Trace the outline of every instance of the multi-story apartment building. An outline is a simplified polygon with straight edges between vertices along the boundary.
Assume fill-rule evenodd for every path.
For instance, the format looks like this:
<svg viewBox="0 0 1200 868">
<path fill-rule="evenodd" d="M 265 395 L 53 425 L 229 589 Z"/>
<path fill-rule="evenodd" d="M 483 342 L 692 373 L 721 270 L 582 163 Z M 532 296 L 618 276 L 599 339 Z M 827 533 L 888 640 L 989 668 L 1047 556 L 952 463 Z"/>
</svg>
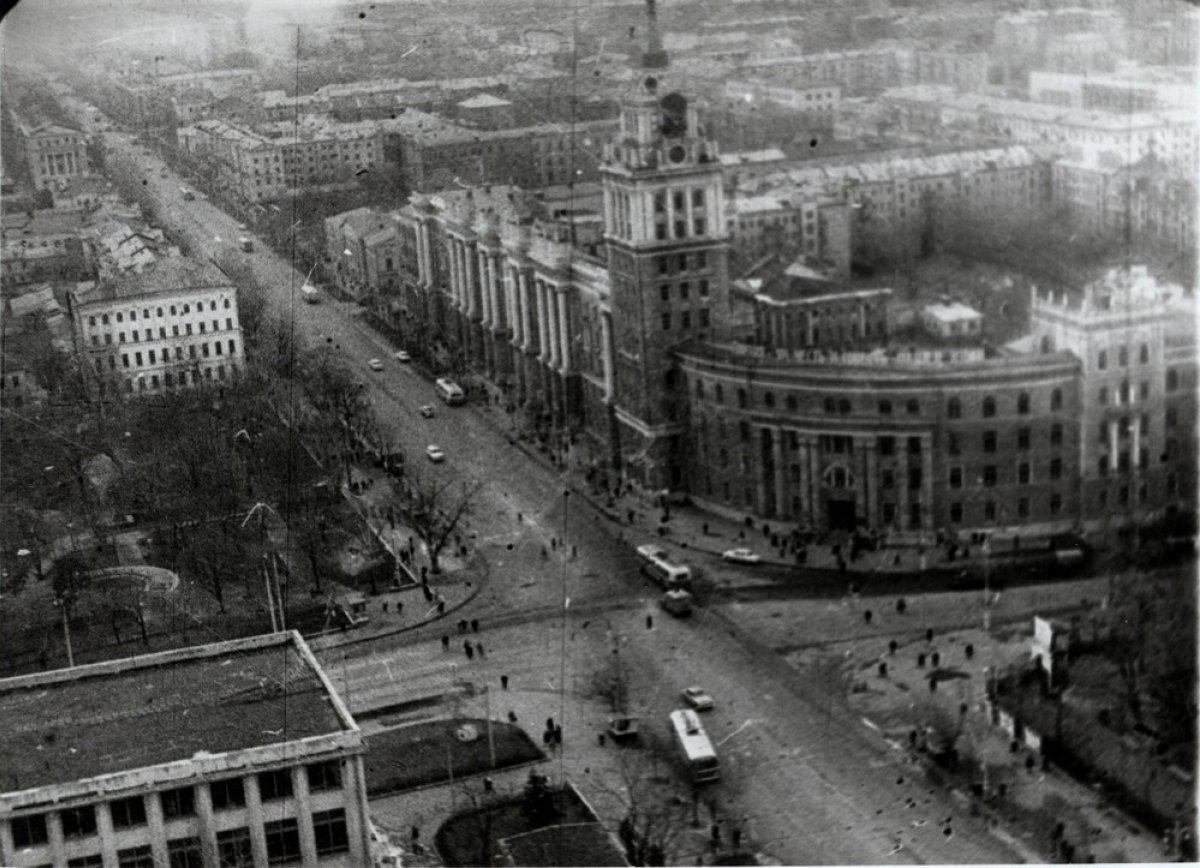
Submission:
<svg viewBox="0 0 1200 868">
<path fill-rule="evenodd" d="M 244 351 L 235 289 L 215 266 L 176 257 L 164 259 L 138 272 L 101 282 L 91 289 L 67 294 L 77 350 L 90 360 L 98 390 L 114 389 L 131 394 L 153 393 L 205 383 L 221 382 L 237 375 L 244 365 Z"/>
<path fill-rule="evenodd" d="M 1091 63 L 1090 70 L 1112 69 L 1116 62 L 1128 53 L 1128 41 L 1125 18 L 1115 10 L 1069 7 L 1055 10 L 1025 10 L 999 18 L 995 23 L 990 54 L 993 79 L 1003 84 L 1023 89 L 1027 86 L 1029 72 L 1035 69 L 1053 69 L 1064 72 L 1084 72 L 1090 69 L 1080 64 Z"/>
<path fill-rule="evenodd" d="M 987 87 L 988 57 L 987 52 L 949 49 L 927 49 L 923 48 L 901 55 L 906 66 L 906 80 L 914 84 L 928 84 L 949 86 L 959 93 L 980 93 Z"/>
<path fill-rule="evenodd" d="M 87 280 L 94 275 L 93 253 L 84 239 L 85 217 L 82 211 L 57 209 L 8 214 L 3 216 L 3 255 L 0 259 L 0 280 L 6 288 L 46 280 L 78 281 Z"/>
<path fill-rule="evenodd" d="M 362 733 L 299 633 L 272 634 L 0 680 L 0 704 L 6 724 L 0 735 L 6 769 L 0 784 L 0 863 L 11 866 L 58 865 L 73 868 L 144 868 L 152 866 L 256 866 L 291 864 L 353 868 L 370 864 L 369 829 L 363 766 L 364 743 Z"/>
<path fill-rule="evenodd" d="M 1190 108 L 1194 102 L 1197 82 L 1195 68 L 1148 67 L 1126 64 L 1110 74 L 1034 71 L 1030 73 L 1029 95 L 1032 101 L 1071 108 L 1124 113 L 1139 113 Z"/>
<path fill-rule="evenodd" d="M 379 214 L 367 208 L 361 208 L 325 219 L 326 254 L 327 274 L 344 294 L 357 301 L 361 301 L 373 290 L 388 296 L 398 287 L 399 275 L 399 234 L 396 220 L 389 215 Z"/>
<path fill-rule="evenodd" d="M 773 71 L 788 78 L 796 87 L 803 88 L 813 85 L 837 84 L 843 96 L 860 96 L 874 94 L 906 82 L 900 77 L 904 70 L 896 46 L 880 46 L 864 49 L 797 55 L 793 54 L 779 55 L 768 54 L 743 61 L 743 67 L 758 72 Z"/>
<path fill-rule="evenodd" d="M 68 180 L 87 175 L 91 172 L 86 149 L 86 138 L 80 131 L 55 123 L 32 123 L 22 122 L 18 119 L 15 124 L 17 135 L 15 144 L 21 159 L 27 167 L 34 187 L 39 190 L 47 188 L 59 180 Z"/>
<path fill-rule="evenodd" d="M 567 221 L 533 209 L 518 190 L 490 188 L 414 196 L 398 222 L 415 240 L 401 267 L 413 341 L 447 348 L 451 365 L 470 371 L 559 430 L 577 432 L 596 464 L 654 491 L 682 492 L 710 508 L 816 527 L 867 527 L 919 534 L 1003 528 L 1020 535 L 1140 521 L 1195 504 L 1196 333 L 1178 325 L 1189 298 L 1139 272 L 1111 275 L 1084 290 L 1085 304 L 1034 303 L 1030 335 L 995 349 L 969 334 L 893 334 L 886 292 L 848 293 L 804 269 L 783 276 L 800 280 L 800 289 L 739 280 L 736 295 L 758 305 L 747 325 L 733 312 L 729 270 L 730 211 L 717 148 L 700 133 L 695 110 L 682 95 L 667 91 L 666 53 L 652 45 L 621 108 L 619 136 L 603 152 L 603 241 L 593 254 L 572 243 Z M 924 198 L 964 196 L 984 213 L 1001 208 L 1017 213 L 1049 198 L 1049 164 L 1019 147 L 947 159 L 931 157 L 910 177 L 897 167 L 850 167 L 844 179 L 851 200 L 904 221 Z M 1086 481 L 1100 472 L 1095 442 L 1101 417 L 1109 444 L 1111 411 L 1094 411 L 1098 388 L 1108 388 L 1111 402 L 1159 402 L 1138 435 L 1138 450 L 1161 450 L 1159 481 L 1112 489 L 1113 509 L 1102 514 L 1089 498 L 1100 489 Z M 1117 463 L 1109 446 L 1103 454 L 1111 476 L 1145 466 L 1144 457 L 1120 457 L 1140 421 L 1117 415 Z M 1111 371 L 1086 359 L 1106 340 L 1115 366 L 1143 364 L 1146 376 L 1100 384 Z M 1112 300 L 1131 282 L 1154 301 L 1125 306 Z M 798 172 L 768 181 L 752 193 L 768 195 Z M 950 318 L 966 322 L 967 314 L 947 307 Z M 823 182 L 842 168 L 821 167 Z"/>
<path fill-rule="evenodd" d="M 968 130 L 977 135 L 999 136 L 1015 142 L 1111 150 L 1132 161 L 1152 152 L 1166 162 L 1193 172 L 1199 152 L 1197 120 L 1193 112 L 1183 110 L 1125 113 L 1102 112 L 984 96 L 957 95 L 948 88 L 932 86 L 897 88 L 880 98 L 903 131 L 938 139 L 955 130 Z"/>
</svg>

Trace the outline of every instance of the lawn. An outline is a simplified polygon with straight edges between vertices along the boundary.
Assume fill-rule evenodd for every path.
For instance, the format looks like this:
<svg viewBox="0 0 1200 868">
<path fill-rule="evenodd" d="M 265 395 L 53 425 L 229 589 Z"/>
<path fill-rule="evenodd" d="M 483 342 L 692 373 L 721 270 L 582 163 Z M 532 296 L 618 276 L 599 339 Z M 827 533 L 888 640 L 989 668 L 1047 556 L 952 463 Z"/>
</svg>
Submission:
<svg viewBox="0 0 1200 868">
<path fill-rule="evenodd" d="M 368 796 L 375 797 L 433 784 L 440 784 L 492 770 L 486 721 L 477 718 L 417 723 L 368 736 L 365 768 Z M 544 759 L 544 755 L 523 730 L 509 723 L 493 721 L 491 726 L 496 770 Z M 459 732 L 466 727 L 474 728 L 474 740 L 462 740 Z"/>
</svg>

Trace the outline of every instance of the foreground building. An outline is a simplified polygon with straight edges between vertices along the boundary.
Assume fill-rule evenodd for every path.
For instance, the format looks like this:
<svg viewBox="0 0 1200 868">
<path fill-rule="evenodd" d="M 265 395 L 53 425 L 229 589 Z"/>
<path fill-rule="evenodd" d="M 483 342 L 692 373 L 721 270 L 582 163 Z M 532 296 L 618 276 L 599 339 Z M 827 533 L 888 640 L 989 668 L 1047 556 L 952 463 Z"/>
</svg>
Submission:
<svg viewBox="0 0 1200 868">
<path fill-rule="evenodd" d="M 0 735 L 0 752 L 5 758 L 0 784 L 0 862 L 8 866 L 193 866 L 206 868 L 295 864 L 350 867 L 370 864 L 369 831 L 363 768 L 363 735 L 304 641 L 292 631 L 0 680 L 0 709 L 6 724 Z"/>
</svg>

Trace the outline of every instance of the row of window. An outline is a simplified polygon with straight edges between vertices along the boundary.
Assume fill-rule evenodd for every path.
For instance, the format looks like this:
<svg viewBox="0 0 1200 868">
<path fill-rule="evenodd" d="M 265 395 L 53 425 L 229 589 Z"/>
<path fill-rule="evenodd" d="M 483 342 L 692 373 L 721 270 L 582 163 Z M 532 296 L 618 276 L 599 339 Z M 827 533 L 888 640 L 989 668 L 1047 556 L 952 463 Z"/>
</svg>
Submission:
<svg viewBox="0 0 1200 868">
<path fill-rule="evenodd" d="M 122 366 L 126 368 L 143 366 L 143 354 L 140 350 L 131 355 L 127 353 L 121 354 Z M 210 345 L 207 341 L 199 345 L 201 358 L 210 358 Z M 152 366 L 158 364 L 156 350 L 147 350 L 147 364 Z M 212 352 L 217 356 L 223 356 L 223 345 L 219 340 L 212 343 Z M 188 348 L 188 359 L 197 359 L 197 344 L 190 344 Z M 230 338 L 227 343 L 229 356 L 236 355 L 236 342 Z M 184 357 L 182 346 L 176 346 L 175 351 L 175 360 L 182 361 Z M 162 360 L 164 364 L 170 361 L 170 349 L 164 349 L 162 353 Z M 99 368 L 101 360 L 96 360 Z"/>
<path fill-rule="evenodd" d="M 708 256 L 706 250 L 700 250 L 690 254 L 684 253 L 658 256 L 657 260 L 658 274 L 664 275 L 681 272 L 706 269 L 708 265 Z"/>
<path fill-rule="evenodd" d="M 110 314 L 102 314 L 98 317 L 94 315 L 89 316 L 89 326 L 95 327 L 99 323 L 103 325 L 110 325 Z M 138 321 L 138 311 L 132 308 L 128 313 L 128 321 L 133 322 Z M 142 308 L 142 319 L 148 321 L 151 317 L 151 308 Z M 125 312 L 115 312 L 115 322 L 120 323 L 125 322 Z M 177 305 L 169 305 L 169 316 L 177 316 L 180 309 Z M 191 303 L 181 305 L 182 315 L 191 313 Z M 155 316 L 161 319 L 164 315 L 164 307 L 156 307 Z M 195 312 L 202 313 L 204 309 L 204 302 L 198 302 L 195 306 Z M 217 301 L 209 301 L 209 311 L 217 311 Z M 223 308 L 228 310 L 231 306 L 231 301 L 227 298 L 223 300 Z"/>
<path fill-rule="evenodd" d="M 689 329 L 693 326 L 691 311 L 684 311 L 678 315 L 678 330 L 684 330 Z M 706 308 L 702 308 L 697 311 L 697 323 L 700 328 L 707 328 L 710 324 L 710 311 Z M 661 314 L 662 327 L 663 331 L 671 331 L 674 318 L 671 313 L 667 312 Z"/>
<path fill-rule="evenodd" d="M 268 865 L 298 864 L 302 859 L 298 818 L 288 818 L 263 824 Z M 344 809 L 336 809 L 311 814 L 317 856 L 328 856 L 349 851 L 349 842 Z M 251 868 L 255 865 L 249 827 L 241 827 L 217 832 L 216 840 L 220 868 Z M 202 843 L 200 837 L 192 836 L 167 841 L 168 868 L 204 868 Z M 155 863 L 151 845 L 142 845 L 117 850 L 117 868 L 164 868 L 160 863 Z M 68 859 L 67 868 L 104 868 L 103 854 L 97 853 Z"/>
<path fill-rule="evenodd" d="M 845 454 L 853 449 L 853 438 L 845 435 L 823 435 L 818 436 L 819 451 L 823 454 Z M 896 455 L 897 439 L 894 435 L 881 435 L 876 438 L 877 453 L 884 458 Z M 1016 431 L 1016 450 L 1021 451 L 1030 451 L 1032 447 L 1032 428 L 1023 426 Z M 981 438 L 983 452 L 994 453 L 998 447 L 998 436 L 996 431 L 984 431 Z M 1050 425 L 1049 442 L 1052 447 L 1061 447 L 1064 436 L 1064 427 L 1061 422 Z M 922 440 L 921 436 L 908 436 L 905 443 L 907 453 L 914 456 L 922 454 Z M 961 436 L 952 432 L 947 438 L 948 452 L 952 455 L 961 454 Z M 752 426 L 748 420 L 742 420 L 739 424 L 740 441 L 746 443 L 750 442 Z M 794 451 L 799 449 L 799 431 L 788 430 L 788 447 Z M 701 432 L 701 446 L 705 441 L 706 425 L 704 418 L 697 422 Z M 718 436 L 723 443 L 725 436 L 725 422 L 718 420 Z M 1101 427 L 1101 442 L 1107 442 L 1107 427 Z M 1148 431 L 1148 419 L 1143 417 L 1143 434 Z M 1128 433 L 1127 426 L 1122 436 Z"/>
<path fill-rule="evenodd" d="M 152 329 L 147 328 L 144 332 L 144 338 L 141 331 L 134 329 L 130 334 L 130 342 L 136 342 L 143 340 L 156 340 Z M 193 332 L 192 323 L 185 323 L 185 333 L 181 336 L 179 324 L 173 325 L 170 337 L 191 336 Z M 103 335 L 105 346 L 113 345 L 113 335 L 110 331 Z M 207 326 L 205 322 L 198 322 L 198 334 L 207 334 Z M 220 330 L 220 321 L 214 318 L 211 322 L 212 333 Z M 158 339 L 167 339 L 168 335 L 165 327 L 159 327 Z M 118 332 L 118 344 L 126 343 L 127 332 Z M 92 346 L 101 346 L 100 335 L 92 334 Z M 225 326 L 227 330 L 232 330 L 234 327 L 232 318 L 226 317 Z"/>
<path fill-rule="evenodd" d="M 679 299 L 684 300 L 689 299 L 691 290 L 691 284 L 687 281 L 683 281 L 678 284 L 677 294 Z M 697 284 L 697 290 L 700 297 L 708 298 L 710 288 L 708 279 L 700 279 Z M 659 289 L 661 301 L 670 301 L 671 295 L 671 284 L 660 284 Z"/>
<path fill-rule="evenodd" d="M 989 522 L 997 521 L 1001 516 L 997 503 L 991 500 L 982 502 L 982 519 Z M 951 523 L 958 524 L 963 523 L 965 519 L 965 505 L 961 502 L 952 502 L 949 506 L 949 519 Z M 1018 497 L 1015 502 L 1015 518 L 1020 519 L 1027 519 L 1030 515 L 1030 497 Z M 1061 513 L 1063 502 L 1062 495 L 1056 492 L 1050 495 L 1048 503 L 1049 513 L 1054 516 Z"/>
<path fill-rule="evenodd" d="M 1129 352 L 1126 346 L 1122 345 L 1117 348 L 1117 365 L 1126 367 L 1129 363 Z M 1098 351 L 1097 366 L 1100 370 L 1107 369 L 1109 362 L 1109 355 L 1108 350 L 1102 349 Z M 1148 344 L 1142 343 L 1139 348 L 1139 364 L 1147 364 L 1150 362 L 1150 352 Z"/>
<path fill-rule="evenodd" d="M 49 840 L 46 813 L 14 817 L 10 822 L 14 845 L 19 848 L 46 845 Z M 108 802 L 113 828 L 117 830 L 147 825 L 145 796 L 137 795 Z M 64 838 L 71 839 L 97 834 L 97 822 L 94 804 L 60 810 L 59 815 Z M 195 788 L 189 786 L 157 792 L 164 819 L 175 819 L 196 815 Z M 245 807 L 246 801 L 243 778 L 230 778 L 211 782 L 209 788 L 213 809 L 217 811 Z M 342 789 L 341 763 L 338 759 L 306 765 L 306 772 L 309 790 L 313 792 Z M 291 769 L 280 769 L 257 774 L 260 796 L 263 802 L 288 798 L 293 795 L 293 778 Z"/>
<path fill-rule="evenodd" d="M 823 404 L 825 413 L 847 415 L 854 409 L 849 398 L 825 397 Z M 1017 396 L 1016 410 L 1019 415 L 1029 415 L 1032 411 L 1032 402 L 1029 393 L 1023 392 Z M 962 401 L 957 397 L 948 399 L 947 416 L 951 419 L 962 419 Z M 982 401 L 982 417 L 989 418 L 997 416 L 997 404 L 994 397 L 988 396 Z M 1054 412 L 1063 408 L 1063 392 L 1055 388 L 1051 393 L 1049 409 Z M 921 415 L 920 401 L 915 398 L 905 400 L 904 407 L 907 415 Z M 880 399 L 877 405 L 878 415 L 893 416 L 893 402 L 889 399 Z M 739 409 L 749 409 L 750 396 L 746 389 L 738 388 L 737 401 Z M 788 394 L 785 400 L 788 411 L 798 411 L 799 399 L 795 394 Z M 695 386 L 696 398 L 705 399 L 706 391 L 704 381 L 697 379 Z M 776 404 L 774 392 L 764 392 L 763 403 L 768 408 L 774 408 Z M 721 383 L 715 385 L 714 398 L 717 403 L 724 403 L 724 391 Z"/>
</svg>

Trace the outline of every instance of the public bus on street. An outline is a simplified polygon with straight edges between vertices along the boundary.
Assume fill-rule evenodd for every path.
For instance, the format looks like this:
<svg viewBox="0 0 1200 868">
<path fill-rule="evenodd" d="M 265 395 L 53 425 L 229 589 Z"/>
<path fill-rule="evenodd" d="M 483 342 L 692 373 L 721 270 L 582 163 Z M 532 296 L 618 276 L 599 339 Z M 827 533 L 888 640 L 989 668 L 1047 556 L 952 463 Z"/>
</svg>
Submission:
<svg viewBox="0 0 1200 868">
<path fill-rule="evenodd" d="M 695 711 L 688 709 L 679 709 L 670 713 L 670 719 L 675 737 L 692 782 L 698 784 L 720 780 L 720 765 L 716 752 L 703 728 Z"/>
<path fill-rule="evenodd" d="M 667 590 L 691 591 L 691 572 L 689 566 L 672 563 L 663 549 L 653 544 L 638 546 L 636 551 L 641 562 L 641 571 Z"/>
</svg>

